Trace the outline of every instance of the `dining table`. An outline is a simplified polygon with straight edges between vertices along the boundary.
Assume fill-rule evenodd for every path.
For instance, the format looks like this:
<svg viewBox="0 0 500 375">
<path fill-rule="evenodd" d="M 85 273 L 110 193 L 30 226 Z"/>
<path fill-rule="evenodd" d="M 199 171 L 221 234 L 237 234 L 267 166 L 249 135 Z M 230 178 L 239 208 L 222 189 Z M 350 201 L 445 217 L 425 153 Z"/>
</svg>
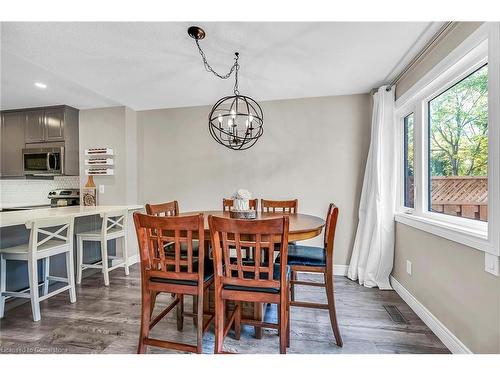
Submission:
<svg viewBox="0 0 500 375">
<path fill-rule="evenodd" d="M 313 215 L 298 213 L 268 212 L 256 212 L 256 219 L 268 219 L 285 216 L 289 216 L 289 231 L 288 238 L 289 242 L 293 242 L 311 239 L 321 234 L 323 228 L 325 224 L 325 220 L 319 217 Z M 265 306 L 261 303 L 242 303 L 242 317 L 257 320 L 262 322 L 265 314 L 264 312 Z M 179 216 L 185 216 L 203 213 L 204 217 L 205 240 L 209 243 L 210 233 L 208 219 L 209 215 L 226 218 L 231 218 L 229 211 L 213 210 L 207 211 L 193 211 L 180 213 Z M 212 286 L 206 303 L 206 309 L 213 311 L 214 307 L 214 292 Z M 255 337 L 259 339 L 262 338 L 262 327 L 255 326 Z M 254 220 L 252 219 L 244 219 L 247 220 Z"/>
</svg>

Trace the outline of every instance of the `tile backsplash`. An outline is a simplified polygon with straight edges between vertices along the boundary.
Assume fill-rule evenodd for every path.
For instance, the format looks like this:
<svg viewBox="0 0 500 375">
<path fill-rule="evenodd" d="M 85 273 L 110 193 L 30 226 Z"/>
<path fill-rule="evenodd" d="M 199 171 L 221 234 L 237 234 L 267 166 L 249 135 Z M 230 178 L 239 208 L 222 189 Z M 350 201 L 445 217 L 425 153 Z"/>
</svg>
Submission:
<svg viewBox="0 0 500 375">
<path fill-rule="evenodd" d="M 60 176 L 50 180 L 40 179 L 14 179 L 8 180 L 4 179 L 0 180 L 0 207 L 9 207 L 27 205 L 37 205 L 50 204 L 50 201 L 47 197 L 49 191 L 60 188 L 79 188 L 80 182 L 79 176 Z"/>
</svg>

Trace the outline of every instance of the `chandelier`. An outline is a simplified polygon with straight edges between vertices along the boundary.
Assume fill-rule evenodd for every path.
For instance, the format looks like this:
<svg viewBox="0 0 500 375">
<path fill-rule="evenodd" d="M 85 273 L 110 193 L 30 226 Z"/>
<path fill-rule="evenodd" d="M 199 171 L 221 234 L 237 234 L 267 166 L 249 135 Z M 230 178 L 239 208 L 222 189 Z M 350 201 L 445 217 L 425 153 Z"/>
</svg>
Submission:
<svg viewBox="0 0 500 375">
<path fill-rule="evenodd" d="M 212 73 L 217 77 L 221 79 L 229 79 L 234 72 L 235 80 L 235 84 L 233 90 L 233 95 L 227 96 L 222 98 L 217 101 L 209 113 L 208 120 L 209 131 L 212 137 L 220 144 L 233 150 L 244 150 L 252 147 L 263 134 L 263 113 L 261 108 L 257 102 L 250 97 L 240 94 L 238 87 L 238 73 L 240 66 L 238 62 L 239 57 L 239 53 L 235 52 L 234 62 L 227 74 L 222 75 L 213 70 L 209 64 L 203 51 L 200 46 L 199 41 L 205 37 L 205 31 L 199 27 L 195 26 L 188 27 L 188 33 L 195 41 L 197 47 L 202 58 L 205 70 Z"/>
</svg>

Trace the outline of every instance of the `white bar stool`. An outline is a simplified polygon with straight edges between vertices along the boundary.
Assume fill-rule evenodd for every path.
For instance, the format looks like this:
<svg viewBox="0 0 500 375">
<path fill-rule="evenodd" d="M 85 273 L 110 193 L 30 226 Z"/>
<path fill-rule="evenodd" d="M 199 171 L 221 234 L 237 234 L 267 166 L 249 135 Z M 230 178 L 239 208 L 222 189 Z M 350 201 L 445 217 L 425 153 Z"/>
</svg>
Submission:
<svg viewBox="0 0 500 375">
<path fill-rule="evenodd" d="M 4 317 L 5 301 L 6 297 L 30 298 L 32 311 L 33 321 L 41 320 L 40 307 L 40 302 L 69 289 L 70 303 L 76 302 L 76 298 L 74 274 L 73 249 L 74 217 L 57 218 L 39 219 L 26 223 L 26 228 L 31 229 L 29 243 L 7 248 L 0 249 L 0 318 Z M 28 262 L 29 290 L 18 292 L 6 291 L 6 262 L 11 260 L 24 261 Z M 50 256 L 66 253 L 66 278 L 50 276 Z M 44 260 L 44 290 L 43 295 L 39 297 L 38 273 L 37 260 Z M 62 282 L 68 284 L 49 293 L 49 281 Z"/>
<path fill-rule="evenodd" d="M 77 233 L 77 284 L 81 284 L 82 275 L 82 271 L 88 268 L 101 269 L 104 277 L 104 282 L 105 286 L 109 286 L 109 272 L 119 267 L 124 267 L 125 271 L 125 275 L 129 275 L 129 263 L 127 253 L 127 222 L 128 210 L 119 210 L 101 214 L 102 220 L 101 229 L 92 231 Z M 89 241 L 100 242 L 101 254 L 101 261 L 94 264 L 87 264 L 83 263 L 83 241 Z M 122 238 L 122 257 L 108 255 L 107 240 Z M 109 267 L 108 259 L 118 260 L 118 263 Z"/>
</svg>

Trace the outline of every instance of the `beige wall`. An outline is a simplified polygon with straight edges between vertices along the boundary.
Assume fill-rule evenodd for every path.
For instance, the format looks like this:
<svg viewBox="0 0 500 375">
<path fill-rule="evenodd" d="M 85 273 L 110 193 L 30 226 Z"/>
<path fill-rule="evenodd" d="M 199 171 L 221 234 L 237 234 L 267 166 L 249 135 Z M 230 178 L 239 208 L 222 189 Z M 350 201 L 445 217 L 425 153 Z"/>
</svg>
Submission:
<svg viewBox="0 0 500 375">
<path fill-rule="evenodd" d="M 299 211 L 324 217 L 329 202 L 335 202 L 340 208 L 339 228 L 336 243 L 335 263 L 341 265 L 348 264 L 357 221 L 358 205 L 365 161 L 369 146 L 370 126 L 369 95 L 353 95 L 267 102 L 261 103 L 264 112 L 265 126 L 264 135 L 253 148 L 245 151 L 233 151 L 225 148 L 211 139 L 207 126 L 208 107 L 165 109 L 138 112 L 139 143 L 139 203 L 178 200 L 182 211 L 206 209 L 220 209 L 222 198 L 230 196 L 237 188 L 245 188 L 251 191 L 255 197 L 275 199 L 299 198 Z M 319 244 L 321 240 L 317 238 L 312 243 Z"/>
<path fill-rule="evenodd" d="M 484 271 L 484 253 L 465 246 L 402 224 L 398 223 L 396 227 L 396 248 L 393 275 L 404 287 L 474 353 L 500 353 L 500 278 L 492 275 Z M 412 276 L 406 273 L 406 260 L 412 261 Z"/>
<path fill-rule="evenodd" d="M 441 37 L 431 49 L 418 61 L 416 65 L 405 74 L 400 80 L 397 85 L 396 92 L 396 99 L 400 97 L 437 64 L 482 24 L 482 22 L 454 22 L 451 30 Z"/>
<path fill-rule="evenodd" d="M 484 253 L 468 247 L 401 224 L 397 224 L 393 276 L 421 303 L 474 353 L 500 353 L 500 279 L 484 271 Z M 405 92 L 481 25 L 481 22 L 457 22 L 452 30 L 434 46 L 431 51 L 397 84 L 397 97 Z M 412 261 L 412 276 L 406 274 L 406 260 Z"/>
</svg>

